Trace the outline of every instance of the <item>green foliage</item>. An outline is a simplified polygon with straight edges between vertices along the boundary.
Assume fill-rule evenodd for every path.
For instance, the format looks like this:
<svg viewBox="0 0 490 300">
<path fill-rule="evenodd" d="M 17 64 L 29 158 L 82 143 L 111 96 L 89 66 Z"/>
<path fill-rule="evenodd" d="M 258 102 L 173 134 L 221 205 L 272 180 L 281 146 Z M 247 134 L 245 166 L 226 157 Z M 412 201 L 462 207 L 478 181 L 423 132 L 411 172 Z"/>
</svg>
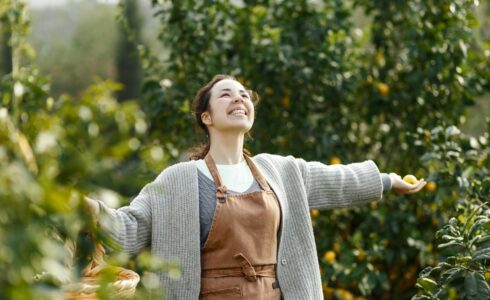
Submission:
<svg viewBox="0 0 490 300">
<path fill-rule="evenodd" d="M 305 153 L 310 157 L 323 158 L 328 151 L 324 146 L 332 147 L 340 145 L 340 136 L 325 134 L 325 130 L 344 132 L 350 125 L 350 115 L 340 113 L 349 109 L 353 100 L 352 92 L 356 84 L 355 69 L 356 43 L 349 31 L 349 10 L 340 0 L 317 6 L 297 1 L 262 3 L 254 5 L 231 4 L 226 1 L 209 2 L 201 1 L 166 1 L 156 7 L 158 16 L 166 29 L 160 35 L 161 44 L 172 45 L 169 55 L 156 75 L 150 69 L 151 76 L 159 79 L 146 81 L 144 109 L 149 115 L 155 128 L 177 144 L 177 149 L 186 149 L 196 141 L 190 112 L 192 97 L 200 86 L 217 73 L 231 73 L 258 91 L 264 99 L 259 107 L 255 128 L 274 128 L 274 137 L 264 130 L 253 131 L 254 141 L 252 148 L 265 149 L 269 152 L 298 154 Z M 327 110 L 331 122 L 322 117 Z M 299 149 L 301 143 L 304 147 Z"/>
<path fill-rule="evenodd" d="M 419 275 L 417 286 L 422 292 L 411 299 L 456 299 L 455 294 L 461 299 L 488 299 L 490 295 L 490 287 L 488 283 L 490 267 L 489 261 L 490 255 L 490 213 L 490 149 L 488 145 L 490 130 L 490 119 L 487 133 L 477 138 L 461 134 L 456 126 L 442 127 L 436 127 L 430 132 L 431 146 L 423 158 L 432 178 L 446 188 L 439 190 L 435 199 L 444 210 L 447 217 L 451 217 L 443 227 L 435 233 L 440 254 L 444 258 L 434 267 L 426 267 Z"/>
<path fill-rule="evenodd" d="M 101 81 L 89 87 L 79 99 L 64 95 L 56 99 L 50 96 L 49 83 L 30 62 L 34 54 L 25 39 L 29 26 L 26 8 L 22 1 L 10 1 L 5 7 L 2 1 L 0 20 L 9 28 L 11 35 L 13 70 L 0 80 L 0 207 L 0 269 L 5 271 L 0 274 L 0 299 L 52 299 L 61 297 L 67 284 L 79 281 L 82 270 L 92 258 L 95 243 L 103 243 L 117 249 L 104 232 L 98 230 L 88 213 L 83 200 L 84 194 L 108 201 L 110 205 L 118 206 L 127 202 L 127 196 L 134 195 L 135 191 L 166 166 L 167 157 L 158 142 L 147 140 L 148 120 L 135 101 L 128 101 L 121 104 L 116 101 L 115 95 L 121 85 L 108 81 Z M 147 270 L 142 279 L 144 288 L 137 293 L 143 300 L 149 296 L 147 291 L 155 288 L 154 270 L 175 272 L 177 266 L 151 260 L 152 264 L 144 263 L 150 259 L 143 257 L 140 263 Z M 117 251 L 105 258 L 117 266 L 131 263 L 126 255 L 120 255 Z M 106 282 L 114 279 L 110 276 L 104 276 L 100 295 L 101 299 L 108 299 Z"/>
<path fill-rule="evenodd" d="M 400 145 L 407 151 L 406 131 L 412 131 L 419 127 L 434 127 L 440 119 L 458 120 L 464 108 L 482 88 L 489 76 L 478 76 L 487 69 L 483 65 L 478 69 L 468 67 L 484 62 L 481 51 L 468 47 L 472 40 L 470 28 L 463 17 L 472 18 L 468 0 L 460 9 L 465 11 L 453 18 L 451 13 L 433 16 L 435 22 L 445 22 L 445 18 L 452 20 L 446 25 L 438 25 L 439 35 L 451 34 L 451 39 L 445 40 L 425 37 L 424 16 L 416 13 L 402 14 L 408 4 L 374 2 L 378 10 L 363 2 L 355 4 L 373 15 L 382 14 L 385 18 L 375 18 L 371 31 L 364 32 L 352 26 L 350 15 L 352 8 L 347 1 L 318 1 L 314 4 L 304 1 L 277 2 L 273 1 L 236 2 L 218 1 L 153 1 L 164 30 L 160 36 L 161 44 L 173 45 L 163 67 L 149 72 L 156 79 L 147 81 L 144 107 L 153 121 L 154 126 L 174 140 L 179 136 L 184 149 L 193 143 L 189 110 L 192 97 L 199 86 L 217 73 L 232 73 L 258 91 L 262 98 L 255 128 L 263 128 L 267 125 L 275 129 L 273 138 L 264 130 L 253 131 L 253 149 L 307 156 L 308 159 L 327 159 L 334 153 L 350 161 L 377 154 L 381 151 Z M 426 4 L 437 11 L 446 4 Z M 413 11 L 423 4 L 414 0 Z M 461 78 L 471 83 L 460 84 Z M 468 50 L 463 55 L 461 47 Z M 382 154 L 392 155 L 392 150 Z M 390 162 L 397 159 L 389 156 Z M 413 34 L 403 33 L 412 30 Z"/>
</svg>

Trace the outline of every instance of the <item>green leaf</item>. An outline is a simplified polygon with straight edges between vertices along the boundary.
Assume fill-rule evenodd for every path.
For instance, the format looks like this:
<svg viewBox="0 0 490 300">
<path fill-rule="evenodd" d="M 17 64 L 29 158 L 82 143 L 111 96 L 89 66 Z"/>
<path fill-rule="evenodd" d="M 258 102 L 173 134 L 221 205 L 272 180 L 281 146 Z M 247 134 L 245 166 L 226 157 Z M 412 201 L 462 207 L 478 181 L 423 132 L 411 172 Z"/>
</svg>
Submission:
<svg viewBox="0 0 490 300">
<path fill-rule="evenodd" d="M 450 235 L 446 235 L 448 234 L 444 235 L 441 238 L 445 240 L 450 240 L 463 241 L 463 238 L 462 237 L 458 237 Z"/>
<path fill-rule="evenodd" d="M 480 236 L 477 240 L 474 241 L 475 245 L 476 244 L 479 249 L 490 248 L 490 235 Z"/>
<path fill-rule="evenodd" d="M 433 269 L 432 268 L 432 267 L 429 266 L 425 268 L 419 273 L 419 277 L 423 277 L 421 278 L 428 277 L 431 273 Z"/>
<path fill-rule="evenodd" d="M 431 272 L 440 272 L 451 268 L 454 267 L 453 265 L 446 262 L 440 262 L 437 266 L 432 269 Z"/>
<path fill-rule="evenodd" d="M 490 222 L 490 219 L 486 218 L 482 218 L 474 223 L 470 229 L 468 235 L 470 237 L 483 225 L 489 222 Z"/>
<path fill-rule="evenodd" d="M 476 242 L 482 238 L 482 235 L 480 234 L 475 236 L 469 241 L 469 245 L 470 247 Z"/>
<path fill-rule="evenodd" d="M 463 247 L 464 249 L 464 245 L 462 244 L 457 240 L 452 240 L 452 241 L 438 245 L 439 250 L 440 249 L 450 247 L 455 247 L 453 246 L 459 247 Z"/>
<path fill-rule="evenodd" d="M 485 282 L 485 277 L 481 274 L 477 272 L 469 272 L 465 278 L 464 285 L 465 291 L 469 299 L 490 299 L 490 288 L 486 281 Z"/>
<path fill-rule="evenodd" d="M 441 274 L 441 278 L 442 278 L 445 284 L 450 283 L 455 280 L 464 276 L 465 271 L 459 267 L 455 267 L 446 271 Z"/>
<path fill-rule="evenodd" d="M 455 228 L 456 227 L 458 226 L 458 220 L 456 218 L 452 217 L 449 221 L 449 225 Z"/>
<path fill-rule="evenodd" d="M 426 277 L 422 278 L 417 279 L 417 283 L 426 291 L 429 292 L 433 292 L 437 287 L 437 281 L 436 283 L 433 279 Z"/>
<path fill-rule="evenodd" d="M 473 261 L 476 261 L 484 259 L 490 259 L 490 248 L 486 248 L 479 250 L 475 251 L 473 258 Z"/>
</svg>

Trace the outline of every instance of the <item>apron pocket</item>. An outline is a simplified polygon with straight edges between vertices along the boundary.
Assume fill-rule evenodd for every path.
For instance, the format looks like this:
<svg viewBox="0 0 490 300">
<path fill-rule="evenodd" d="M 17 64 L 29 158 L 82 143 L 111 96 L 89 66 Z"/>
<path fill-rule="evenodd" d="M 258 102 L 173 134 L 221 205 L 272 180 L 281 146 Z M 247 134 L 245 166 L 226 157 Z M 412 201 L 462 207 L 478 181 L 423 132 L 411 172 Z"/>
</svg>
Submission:
<svg viewBox="0 0 490 300">
<path fill-rule="evenodd" d="M 204 291 L 200 293 L 200 299 L 205 300 L 215 300 L 236 299 L 241 299 L 241 290 L 239 286 L 234 286 L 234 287 L 210 290 Z"/>
</svg>

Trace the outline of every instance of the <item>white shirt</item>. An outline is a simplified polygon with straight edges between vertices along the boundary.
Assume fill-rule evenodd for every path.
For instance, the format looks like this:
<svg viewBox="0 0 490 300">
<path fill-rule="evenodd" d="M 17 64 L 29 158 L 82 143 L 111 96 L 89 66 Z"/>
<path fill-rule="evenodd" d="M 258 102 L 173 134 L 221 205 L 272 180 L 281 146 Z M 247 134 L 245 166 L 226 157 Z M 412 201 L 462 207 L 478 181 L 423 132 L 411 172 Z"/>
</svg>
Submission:
<svg viewBox="0 0 490 300">
<path fill-rule="evenodd" d="M 251 171 L 245 159 L 243 159 L 239 164 L 224 165 L 216 164 L 219 173 L 223 184 L 230 190 L 241 193 L 245 192 L 252 185 L 253 181 L 253 176 Z M 203 173 L 209 178 L 214 181 L 210 172 L 204 160 L 201 159 L 196 161 L 198 169 Z"/>
</svg>

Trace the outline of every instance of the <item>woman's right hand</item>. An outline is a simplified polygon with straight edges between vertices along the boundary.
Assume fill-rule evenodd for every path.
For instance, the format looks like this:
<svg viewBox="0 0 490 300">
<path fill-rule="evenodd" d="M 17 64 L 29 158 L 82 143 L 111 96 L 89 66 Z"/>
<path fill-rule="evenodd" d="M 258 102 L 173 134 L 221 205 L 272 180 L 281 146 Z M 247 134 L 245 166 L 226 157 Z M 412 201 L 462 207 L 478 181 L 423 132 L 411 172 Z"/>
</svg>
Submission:
<svg viewBox="0 0 490 300">
<path fill-rule="evenodd" d="M 412 184 L 404 181 L 401 176 L 395 173 L 389 173 L 390 176 L 392 184 L 392 190 L 400 194 L 412 194 L 417 192 L 421 190 L 427 183 L 424 179 L 421 179 Z"/>
<path fill-rule="evenodd" d="M 100 214 L 100 205 L 97 201 L 86 196 L 84 196 L 85 203 L 87 204 L 88 210 L 90 214 L 93 218 L 95 222 L 98 220 L 99 212 Z"/>
</svg>

